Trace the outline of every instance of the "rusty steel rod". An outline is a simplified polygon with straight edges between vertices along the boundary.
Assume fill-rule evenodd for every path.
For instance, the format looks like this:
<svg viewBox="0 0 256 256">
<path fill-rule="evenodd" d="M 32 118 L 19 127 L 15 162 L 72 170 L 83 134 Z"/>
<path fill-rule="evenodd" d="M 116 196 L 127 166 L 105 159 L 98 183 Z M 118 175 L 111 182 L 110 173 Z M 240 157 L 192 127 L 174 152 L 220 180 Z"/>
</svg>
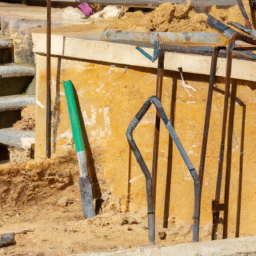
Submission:
<svg viewBox="0 0 256 256">
<path fill-rule="evenodd" d="M 226 160 L 226 175 L 224 201 L 224 212 L 223 233 L 223 239 L 227 239 L 228 227 L 228 215 L 229 197 L 230 187 L 231 171 L 232 153 L 232 149 L 233 129 L 234 124 L 235 106 L 237 89 L 237 85 L 235 81 L 233 85 L 232 83 L 232 88 L 230 102 L 229 120 L 228 129 L 227 147 Z"/>
<path fill-rule="evenodd" d="M 173 153 L 174 149 L 173 140 L 169 134 L 168 158 L 167 169 L 166 180 L 165 199 L 164 209 L 163 226 L 164 228 L 168 228 L 168 223 L 170 206 L 170 202 L 171 182 L 172 177 L 173 161 Z M 172 90 L 171 102 L 170 113 L 170 121 L 173 127 L 174 127 L 175 123 L 175 109 L 176 105 L 177 87 L 177 79 L 173 77 Z"/>
<path fill-rule="evenodd" d="M 153 153 L 152 170 L 152 204 L 154 215 L 155 213 L 156 199 L 157 179 L 157 175 L 158 155 L 159 146 L 160 126 L 160 117 L 158 111 L 156 114 L 155 128 L 154 137 Z M 158 64 L 157 75 L 156 96 L 161 102 L 162 90 L 163 77 L 164 69 L 164 60 L 165 52 L 161 49 L 159 49 Z"/>
<path fill-rule="evenodd" d="M 239 171 L 239 181 L 238 192 L 237 207 L 236 226 L 236 230 L 235 237 L 239 237 L 240 231 L 240 224 L 241 210 L 242 192 L 242 185 L 243 173 L 243 169 L 244 145 L 245 124 L 246 110 L 246 106 L 243 102 L 242 105 L 243 109 L 242 122 L 241 134 L 240 145 L 240 152 Z"/>
<path fill-rule="evenodd" d="M 228 106 L 229 97 L 230 85 L 231 76 L 232 62 L 232 52 L 235 42 L 237 34 L 233 34 L 229 40 L 227 51 L 226 77 L 225 91 L 224 102 L 223 116 L 222 129 L 221 139 L 220 152 L 219 159 L 218 174 L 216 188 L 215 200 L 213 202 L 213 219 L 212 236 L 212 240 L 216 239 L 215 238 L 219 220 L 220 209 L 217 208 L 220 206 L 220 199 L 221 185 L 223 168 L 224 152 L 225 147 L 226 127 L 227 122 Z"/>
<path fill-rule="evenodd" d="M 47 48 L 46 67 L 46 72 L 47 88 L 46 105 L 46 157 L 49 158 L 51 157 L 51 58 L 51 9 L 51 0 L 47 0 Z"/>
<path fill-rule="evenodd" d="M 237 0 L 237 2 L 239 6 L 241 12 L 245 20 L 245 27 L 251 28 L 251 26 L 252 28 L 251 23 L 247 14 L 244 7 L 242 0 Z"/>
<path fill-rule="evenodd" d="M 212 103 L 213 91 L 215 82 L 217 65 L 218 51 L 218 47 L 214 47 L 213 50 L 211 62 L 210 78 L 209 85 L 207 102 L 205 118 L 204 129 L 202 145 L 200 162 L 199 171 L 199 177 L 201 185 L 200 196 L 200 203 L 201 205 L 202 188 L 203 184 L 205 161 L 207 146 L 209 129 L 211 112 Z M 199 207 L 199 224 L 200 222 L 200 211 L 201 209 Z"/>
<path fill-rule="evenodd" d="M 215 82 L 217 63 L 218 53 L 218 48 L 214 46 L 213 50 L 211 64 L 210 79 L 208 92 L 208 96 L 206 110 L 204 127 L 203 140 L 202 145 L 200 162 L 199 175 L 201 183 L 201 190 L 203 181 L 204 173 L 205 160 L 207 144 L 208 140 L 209 127 L 210 121 L 211 111 L 213 92 L 213 90 Z"/>
<path fill-rule="evenodd" d="M 256 0 L 249 0 L 251 15 L 252 19 L 252 23 L 255 30 L 256 28 Z"/>
</svg>

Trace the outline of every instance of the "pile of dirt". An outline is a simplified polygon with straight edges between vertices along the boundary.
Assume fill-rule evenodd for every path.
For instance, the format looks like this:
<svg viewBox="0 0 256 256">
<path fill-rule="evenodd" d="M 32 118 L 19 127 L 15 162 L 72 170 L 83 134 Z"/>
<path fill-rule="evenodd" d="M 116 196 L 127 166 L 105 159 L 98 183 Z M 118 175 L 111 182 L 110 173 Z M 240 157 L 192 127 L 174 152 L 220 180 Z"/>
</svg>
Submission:
<svg viewBox="0 0 256 256">
<path fill-rule="evenodd" d="M 36 112 L 35 114 L 36 109 L 36 105 L 34 104 L 33 104 L 25 107 L 21 112 L 21 117 L 22 119 L 18 121 L 14 124 L 13 125 L 14 129 L 19 130 L 35 130 L 35 124 Z"/>
<path fill-rule="evenodd" d="M 207 16 L 203 13 L 197 12 L 194 7 L 190 4 L 182 5 L 174 5 L 170 3 L 164 3 L 157 8 L 151 12 L 145 12 L 140 11 L 132 12 L 127 12 L 122 18 L 118 20 L 114 23 L 109 26 L 109 28 L 114 29 L 128 30 L 145 32 L 149 31 L 170 32 L 185 32 L 198 31 L 217 32 L 213 29 L 207 24 Z M 238 4 L 228 9 L 222 9 L 212 6 L 208 11 L 210 14 L 219 20 L 227 24 L 228 21 L 234 21 L 243 24 L 243 18 L 239 9 Z"/>
</svg>

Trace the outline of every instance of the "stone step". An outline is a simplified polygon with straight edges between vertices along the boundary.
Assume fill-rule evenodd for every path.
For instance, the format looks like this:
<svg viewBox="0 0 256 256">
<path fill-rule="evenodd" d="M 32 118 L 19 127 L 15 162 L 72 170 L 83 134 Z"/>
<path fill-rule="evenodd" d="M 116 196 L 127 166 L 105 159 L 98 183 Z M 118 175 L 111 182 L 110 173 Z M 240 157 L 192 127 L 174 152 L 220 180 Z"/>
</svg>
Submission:
<svg viewBox="0 0 256 256">
<path fill-rule="evenodd" d="M 11 63 L 7 64 L 0 66 L 0 78 L 13 77 L 31 76 L 34 76 L 35 74 L 35 69 L 34 65 L 28 64 L 24 64 Z"/>
<path fill-rule="evenodd" d="M 6 38 L 0 38 L 0 49 L 5 48 L 11 48 L 13 44 L 12 39 Z"/>
<path fill-rule="evenodd" d="M 10 96 L 6 96 L 0 97 L 0 112 L 13 110 L 17 110 L 21 109 L 27 105 L 34 104 L 36 103 L 36 99 L 35 96 L 29 95 L 12 95 Z"/>
<path fill-rule="evenodd" d="M 30 131 L 16 130 L 13 128 L 3 128 L 5 129 L 0 129 L 0 144 L 1 144 L 18 148 L 25 149 L 30 149 L 31 145 L 35 143 L 35 131 Z"/>
</svg>

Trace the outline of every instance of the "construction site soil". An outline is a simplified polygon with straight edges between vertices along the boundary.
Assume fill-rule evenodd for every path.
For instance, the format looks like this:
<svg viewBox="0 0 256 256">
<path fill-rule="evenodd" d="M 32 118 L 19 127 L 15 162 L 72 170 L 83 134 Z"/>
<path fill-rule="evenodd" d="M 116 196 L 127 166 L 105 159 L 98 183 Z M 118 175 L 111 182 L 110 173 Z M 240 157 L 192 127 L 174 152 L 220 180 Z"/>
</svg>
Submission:
<svg viewBox="0 0 256 256">
<path fill-rule="evenodd" d="M 65 255 L 83 252 L 118 250 L 122 248 L 134 248 L 148 245 L 147 212 L 143 211 L 125 213 L 121 213 L 119 201 L 112 197 L 102 172 L 96 171 L 102 194 L 102 203 L 97 216 L 91 219 L 84 219 L 81 208 L 80 193 L 78 182 L 79 173 L 75 151 L 71 150 L 59 156 L 55 156 L 51 159 L 31 160 L 25 160 L 18 164 L 14 163 L 2 164 L 0 168 L 0 192 L 1 196 L 0 207 L 1 212 L 0 219 L 0 227 L 1 233 L 11 232 L 15 234 L 16 244 L 11 246 L 0 248 L 0 255 Z M 156 240 L 156 244 L 160 246 L 185 242 L 190 242 L 192 238 L 191 226 L 186 223 L 178 223 L 174 217 L 170 228 L 156 230 L 160 233 Z M 210 240 L 210 227 L 205 227 L 200 230 L 201 240 Z"/>
<path fill-rule="evenodd" d="M 190 4 L 184 5 L 174 5 L 170 3 L 164 3 L 154 10 L 150 12 L 144 12 L 140 11 L 132 12 L 126 12 L 124 16 L 117 21 L 108 27 L 114 29 L 130 30 L 139 31 L 180 32 L 202 31 L 213 32 L 217 31 L 213 29 L 207 24 L 207 15 L 203 13 L 196 11 L 194 7 Z M 244 19 L 239 9 L 239 5 L 237 5 L 227 9 L 221 9 L 214 6 L 208 8 L 207 12 L 219 20 L 226 24 L 230 21 L 232 21 L 243 24 Z M 249 7 L 248 3 L 244 1 L 245 7 L 249 15 Z"/>
<path fill-rule="evenodd" d="M 79 184 L 78 185 L 79 172 L 76 154 L 74 150 L 70 150 L 61 155 L 56 155 L 49 159 L 32 160 L 17 154 L 12 157 L 10 163 L 0 165 L 0 227 L 1 233 L 11 232 L 15 234 L 16 245 L 0 248 L 0 255 L 35 255 L 39 256 L 48 255 L 65 255 L 84 252 L 90 252 L 116 250 L 123 248 L 134 248 L 148 245 L 147 214 L 146 209 L 136 212 L 121 212 L 120 202 L 110 194 L 102 169 L 96 169 L 97 176 L 101 190 L 103 202 L 97 216 L 91 219 L 84 219 L 81 208 Z M 215 31 L 207 25 L 207 18 L 205 14 L 198 13 L 189 5 L 172 5 L 166 2 L 151 12 L 143 13 L 142 11 L 128 12 L 121 18 L 112 23 L 108 28 L 142 31 Z M 157 229 L 156 245 L 161 246 L 192 241 L 192 227 L 187 223 L 180 223 L 174 217 L 168 229 Z M 209 13 L 225 23 L 229 21 L 239 22 L 243 21 L 239 8 L 235 6 L 227 10 L 219 9 L 213 6 Z M 13 125 L 16 129 L 34 130 L 35 118 L 34 105 L 22 110 L 22 120 Z M 210 240 L 211 226 L 200 228 L 200 241 Z"/>
</svg>

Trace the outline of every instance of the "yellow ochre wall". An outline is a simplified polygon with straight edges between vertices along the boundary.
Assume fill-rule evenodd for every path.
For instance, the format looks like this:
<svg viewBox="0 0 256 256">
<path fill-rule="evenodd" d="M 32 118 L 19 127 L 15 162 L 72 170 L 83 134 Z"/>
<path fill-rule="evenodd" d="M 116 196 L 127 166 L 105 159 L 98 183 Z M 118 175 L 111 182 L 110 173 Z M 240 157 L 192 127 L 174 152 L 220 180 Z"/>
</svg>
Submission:
<svg viewBox="0 0 256 256">
<path fill-rule="evenodd" d="M 147 210 L 146 199 L 145 179 L 140 168 L 133 154 L 131 162 L 131 172 L 129 176 L 129 148 L 125 133 L 128 126 L 147 98 L 155 94 L 156 80 L 156 70 L 112 65 L 87 61 L 60 59 L 56 57 L 52 59 L 52 107 L 55 103 L 56 88 L 60 90 L 60 106 L 59 123 L 57 133 L 57 154 L 74 146 L 71 136 L 71 128 L 62 81 L 70 79 L 73 83 L 78 95 L 89 141 L 95 162 L 96 169 L 102 168 L 112 194 L 121 201 L 122 210 L 126 211 L 128 194 L 128 177 L 130 181 L 130 196 L 129 211 Z M 189 90 L 193 97 L 186 92 L 179 78 L 177 85 L 177 95 L 175 105 L 175 129 L 186 151 L 197 171 L 199 170 L 199 165 L 209 78 L 205 76 L 197 76 L 185 74 L 186 83 L 192 86 L 195 90 Z M 237 95 L 246 105 L 246 110 L 242 199 L 241 224 L 240 236 L 256 234 L 256 165 L 255 150 L 256 146 L 255 91 L 256 85 L 240 81 Z M 211 203 L 215 196 L 215 190 L 218 165 L 224 95 L 219 92 L 214 92 L 203 188 L 201 212 L 201 226 L 210 225 L 212 220 Z M 192 223 L 194 199 L 193 181 L 178 151 L 174 145 L 170 210 L 169 222 L 174 217 L 184 222 Z M 242 114 L 243 108 L 236 103 L 233 138 L 233 146 L 229 212 L 229 238 L 234 237 L 236 220 L 238 185 Z M 45 57 L 36 55 L 37 73 L 37 99 L 36 158 L 45 157 L 45 124 L 46 88 Z M 160 228 L 163 220 L 168 155 L 169 134 L 161 122 L 160 148 L 159 153 L 157 191 L 157 206 L 156 210 L 157 224 Z M 155 108 L 152 107 L 135 130 L 134 137 L 149 169 L 151 171 L 154 126 L 155 118 Z M 166 71 L 163 82 L 162 104 L 168 116 L 170 116 L 170 110 L 173 80 L 179 74 Z M 225 163 L 224 168 L 222 192 L 222 203 L 224 195 Z M 224 84 L 220 82 L 215 85 L 224 91 Z"/>
</svg>

